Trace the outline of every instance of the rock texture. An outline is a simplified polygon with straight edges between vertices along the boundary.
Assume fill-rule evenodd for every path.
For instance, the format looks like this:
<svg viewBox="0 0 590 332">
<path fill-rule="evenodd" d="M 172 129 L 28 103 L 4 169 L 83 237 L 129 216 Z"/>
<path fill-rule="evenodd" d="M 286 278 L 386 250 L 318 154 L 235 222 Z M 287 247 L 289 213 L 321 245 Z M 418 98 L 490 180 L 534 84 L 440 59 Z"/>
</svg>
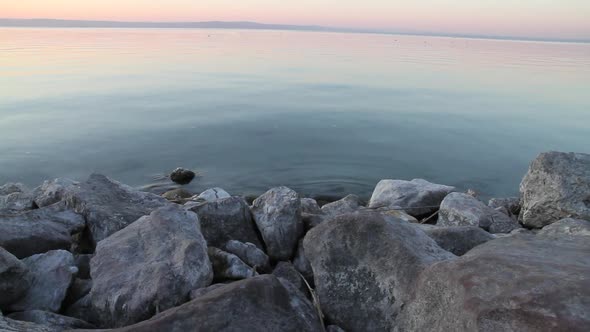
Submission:
<svg viewBox="0 0 590 332">
<path fill-rule="evenodd" d="M 170 175 L 170 179 L 174 182 L 183 185 L 188 184 L 195 178 L 196 174 L 192 171 L 187 169 L 181 168 L 175 168 Z"/>
<path fill-rule="evenodd" d="M 304 213 L 315 214 L 319 214 L 323 213 L 319 205 L 315 199 L 309 198 L 301 198 L 301 212 Z"/>
<path fill-rule="evenodd" d="M 347 195 L 347 196 L 339 200 L 325 205 L 321 207 L 321 211 L 326 214 L 332 216 L 355 212 L 362 209 L 365 209 L 361 200 L 358 196 L 354 195 Z"/>
<path fill-rule="evenodd" d="M 313 275 L 313 270 L 310 263 L 305 254 L 305 250 L 303 244 L 303 239 L 299 242 L 295 256 L 293 260 L 293 265 L 298 272 L 312 285 L 314 284 Z"/>
<path fill-rule="evenodd" d="M 1 186 L 0 187 L 0 196 L 5 196 L 14 193 L 25 193 L 29 191 L 27 187 L 24 184 L 20 183 L 7 183 Z"/>
<path fill-rule="evenodd" d="M 0 246 L 0 309 L 4 309 L 8 305 L 17 301 L 24 296 L 29 288 L 32 284 L 32 276 L 29 272 L 28 267 L 14 256 Z"/>
<path fill-rule="evenodd" d="M 231 195 L 221 188 L 215 187 L 216 188 L 211 188 L 206 190 L 197 196 L 197 200 L 202 200 L 208 202 L 213 202 L 219 199 L 227 198 L 231 197 Z"/>
<path fill-rule="evenodd" d="M 292 264 L 288 262 L 279 262 L 274 269 L 272 274 L 278 278 L 285 280 L 294 286 L 297 290 L 303 294 L 307 295 L 309 292 L 307 287 L 301 276 Z"/>
<path fill-rule="evenodd" d="M 245 263 L 237 256 L 214 247 L 208 247 L 208 254 L 213 268 L 215 280 L 221 281 L 230 280 L 238 280 L 253 277 L 256 273 L 254 269 Z"/>
<path fill-rule="evenodd" d="M 64 194 L 71 188 L 79 184 L 78 182 L 65 178 L 59 178 L 49 181 L 45 181 L 41 186 L 36 188 L 33 193 L 34 201 L 38 207 L 42 207 L 52 205 L 58 202 L 62 201 Z"/>
<path fill-rule="evenodd" d="M 213 275 L 211 265 L 207 255 L 207 246 L 199 228 L 199 221 L 196 214 L 174 206 L 169 206 L 157 210 L 133 223 L 124 229 L 99 242 L 94 256 L 91 261 L 91 275 L 93 284 L 86 303 L 89 307 L 89 317 L 79 317 L 100 327 L 117 327 L 132 324 L 149 318 L 157 312 L 165 310 L 181 304 L 187 300 L 191 290 L 210 285 Z"/>
<path fill-rule="evenodd" d="M 33 197 L 31 193 L 27 192 L 14 192 L 7 195 L 0 196 L 0 215 L 12 215 L 16 214 L 33 209 L 34 207 Z"/>
<path fill-rule="evenodd" d="M 566 218 L 559 221 L 546 226 L 536 234 L 542 236 L 567 237 L 568 236 L 583 236 L 590 237 L 590 221 L 578 219 Z"/>
<path fill-rule="evenodd" d="M 415 290 L 415 281 L 421 271 L 431 264 L 442 260 L 455 258 L 454 255 L 442 249 L 420 229 L 402 220 L 374 212 L 363 212 L 346 215 L 341 215 L 314 228 L 304 238 L 304 249 L 313 269 L 317 294 L 323 311 L 329 321 L 349 331 L 389 331 L 393 329 L 399 310 L 411 296 Z"/>
<path fill-rule="evenodd" d="M 415 179 L 410 181 L 398 180 L 381 180 L 377 185 L 374 190 L 368 206 L 370 208 L 381 208 L 385 207 L 395 210 L 403 210 L 413 216 L 420 216 L 433 213 L 437 210 L 445 196 L 454 191 L 454 187 L 431 183 L 422 179 Z"/>
<path fill-rule="evenodd" d="M 520 220 L 526 226 L 532 228 L 540 228 L 564 218 L 572 218 L 590 220 L 590 154 L 549 152 L 540 154 L 531 164 L 527 173 L 521 182 L 520 189 L 522 201 L 522 208 L 520 214 Z"/>
<path fill-rule="evenodd" d="M 270 271 L 270 263 L 269 258 L 266 253 L 251 243 L 244 243 L 239 241 L 233 240 L 229 240 L 225 245 L 223 249 L 227 252 L 235 255 L 251 267 L 258 271 Z"/>
<path fill-rule="evenodd" d="M 520 212 L 520 197 L 510 197 L 508 198 L 493 198 L 488 201 L 488 206 L 494 209 L 503 208 L 507 210 L 511 216 L 518 216 Z"/>
<path fill-rule="evenodd" d="M 296 192 L 286 187 L 277 187 L 268 191 L 253 202 L 252 211 L 254 218 L 266 246 L 267 252 L 270 258 L 276 260 L 290 260 L 293 256 L 298 242 L 304 233 L 304 225 L 301 216 L 301 205 L 300 200 Z"/>
<path fill-rule="evenodd" d="M 79 328 L 82 329 L 90 329 L 95 328 L 93 325 L 78 319 L 65 316 L 50 312 L 38 310 L 33 310 L 29 311 L 19 312 L 8 315 L 7 317 L 14 320 L 34 323 L 56 329 L 61 330 L 66 330 Z"/>
<path fill-rule="evenodd" d="M 427 235 L 436 241 L 437 244 L 442 248 L 458 256 L 463 255 L 473 248 L 496 238 L 497 237 L 476 226 L 439 227 L 428 225 L 420 225 Z"/>
<path fill-rule="evenodd" d="M 64 329 L 58 329 L 33 323 L 15 320 L 9 318 L 3 317 L 0 312 L 0 331 L 5 332 L 24 332 L 22 331 L 31 332 L 60 332 Z"/>
<path fill-rule="evenodd" d="M 580 238 L 560 240 L 528 235 L 515 235 L 487 242 L 458 259 L 445 261 L 431 266 L 420 275 L 415 299 L 408 304 L 399 320 L 399 331 L 530 331 L 586 331 L 590 323 L 590 256 L 580 253 L 590 253 L 590 244 L 586 239 Z"/>
</svg>

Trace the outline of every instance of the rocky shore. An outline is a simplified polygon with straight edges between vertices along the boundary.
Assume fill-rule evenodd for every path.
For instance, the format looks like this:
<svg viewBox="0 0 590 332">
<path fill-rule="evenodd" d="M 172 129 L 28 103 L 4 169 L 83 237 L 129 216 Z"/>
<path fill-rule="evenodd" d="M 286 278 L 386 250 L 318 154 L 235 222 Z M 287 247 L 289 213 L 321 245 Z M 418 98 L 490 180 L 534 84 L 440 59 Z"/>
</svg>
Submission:
<svg viewBox="0 0 590 332">
<path fill-rule="evenodd" d="M 65 179 L 49 180 L 32 190 L 16 182 L 0 186 L 0 331 L 55 331 L 106 329 L 110 331 L 516 331 L 587 331 L 590 326 L 590 154 L 550 152 L 537 156 L 520 184 L 520 197 L 495 198 L 486 203 L 453 187 L 422 180 L 381 180 L 366 204 L 353 194 L 323 206 L 285 187 L 272 188 L 249 204 L 243 197 L 233 196 L 218 187 L 195 195 L 179 188 L 159 196 L 132 188 L 97 173 L 82 182 Z"/>
</svg>

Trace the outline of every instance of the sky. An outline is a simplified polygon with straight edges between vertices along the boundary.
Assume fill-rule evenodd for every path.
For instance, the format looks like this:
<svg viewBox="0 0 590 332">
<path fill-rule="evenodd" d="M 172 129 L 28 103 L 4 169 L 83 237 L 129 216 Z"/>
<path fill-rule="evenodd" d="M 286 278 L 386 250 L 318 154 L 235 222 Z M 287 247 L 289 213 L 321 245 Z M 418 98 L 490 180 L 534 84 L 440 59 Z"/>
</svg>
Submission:
<svg viewBox="0 0 590 332">
<path fill-rule="evenodd" d="M 410 1 L 378 0 L 166 0 L 0 0 L 0 18 L 41 18 L 132 21 L 251 21 L 263 23 L 315 25 L 346 28 L 383 30 L 388 32 L 456 34 L 541 38 L 552 39 L 590 39 L 590 0 L 414 0 Z"/>
</svg>

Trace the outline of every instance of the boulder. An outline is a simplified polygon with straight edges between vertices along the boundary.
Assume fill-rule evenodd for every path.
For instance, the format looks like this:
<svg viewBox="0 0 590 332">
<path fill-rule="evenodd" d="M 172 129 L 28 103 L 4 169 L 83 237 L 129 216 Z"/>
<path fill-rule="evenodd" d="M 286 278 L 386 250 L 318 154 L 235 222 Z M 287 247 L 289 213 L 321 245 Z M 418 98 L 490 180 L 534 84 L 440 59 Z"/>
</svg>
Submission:
<svg viewBox="0 0 590 332">
<path fill-rule="evenodd" d="M 473 248 L 496 238 L 497 237 L 476 226 L 464 226 L 444 227 L 440 227 L 428 225 L 419 225 L 425 232 L 429 236 L 442 248 L 458 256 L 462 256 L 463 255 Z"/>
<path fill-rule="evenodd" d="M 223 249 L 227 252 L 235 255 L 251 267 L 258 271 L 270 271 L 270 264 L 269 257 L 260 249 L 253 244 L 249 242 L 245 243 L 235 240 L 229 240 L 225 245 Z"/>
<path fill-rule="evenodd" d="M 253 277 L 256 273 L 254 269 L 245 263 L 237 256 L 214 247 L 208 247 L 208 253 L 214 272 L 214 278 L 216 281 L 237 280 Z"/>
<path fill-rule="evenodd" d="M 590 323 L 590 254 L 590 243 L 584 238 L 557 239 L 521 234 L 490 241 L 475 248 L 460 258 L 435 264 L 426 269 L 419 277 L 415 297 L 404 309 L 398 320 L 398 331 L 494 331 L 586 331 Z"/>
<path fill-rule="evenodd" d="M 92 174 L 88 180 L 72 187 L 65 193 L 64 198 L 68 206 L 85 217 L 89 231 L 89 235 L 94 244 L 106 238 L 110 235 L 126 227 L 139 218 L 150 213 L 155 209 L 173 204 L 161 197 L 150 193 L 142 192 L 98 174 Z"/>
<path fill-rule="evenodd" d="M 162 197 L 169 201 L 170 201 L 178 203 L 184 203 L 186 199 L 192 197 L 192 194 L 186 190 L 182 188 L 177 188 L 168 191 L 162 194 Z"/>
<path fill-rule="evenodd" d="M 121 332 L 161 331 L 174 332 L 197 331 L 254 331 L 313 332 L 322 331 L 323 327 L 311 303 L 302 295 L 295 292 L 291 292 L 275 277 L 271 275 L 264 275 L 228 284 L 210 291 L 179 307 L 163 312 L 149 320 L 112 331 Z"/>
<path fill-rule="evenodd" d="M 301 198 L 301 211 L 302 213 L 315 214 L 321 214 L 323 213 L 319 205 L 315 199 L 309 198 Z"/>
<path fill-rule="evenodd" d="M 315 227 L 320 224 L 326 220 L 330 218 L 330 216 L 328 216 L 322 213 L 323 214 L 316 214 L 302 213 L 301 216 L 305 231 L 306 232 L 312 228 Z"/>
<path fill-rule="evenodd" d="M 330 325 L 328 326 L 327 326 L 325 331 L 328 332 L 346 332 L 343 329 L 336 325 Z"/>
<path fill-rule="evenodd" d="M 231 197 L 231 195 L 221 188 L 215 187 L 216 188 L 211 188 L 206 190 L 197 196 L 196 199 L 208 202 L 213 202 L 219 199 L 227 198 Z"/>
<path fill-rule="evenodd" d="M 28 311 L 13 313 L 7 316 L 8 318 L 19 321 L 30 322 L 60 330 L 66 330 L 79 328 L 82 329 L 92 329 L 96 327 L 93 325 L 78 319 L 61 315 L 55 313 L 39 310 L 31 310 Z"/>
<path fill-rule="evenodd" d="M 454 187 L 431 183 L 422 179 L 415 179 L 410 181 L 398 180 L 381 180 L 377 185 L 374 190 L 368 206 L 370 208 L 380 208 L 385 207 L 395 210 L 403 210 L 413 216 L 421 216 L 434 213 L 439 207 L 443 199 L 450 193 L 456 190 Z"/>
<path fill-rule="evenodd" d="M 5 332 L 24 332 L 22 331 L 31 332 L 60 332 L 64 329 L 58 329 L 34 323 L 27 322 L 15 320 L 5 317 L 4 318 L 0 312 L 0 331 Z"/>
<path fill-rule="evenodd" d="M 63 301 L 78 269 L 74 265 L 74 260 L 73 256 L 70 252 L 63 250 L 54 250 L 43 254 L 39 254 L 28 257 L 22 260 L 30 272 L 32 279 L 32 283 L 25 294 L 17 301 L 8 306 L 7 309 L 12 311 L 41 310 L 55 312 L 59 312 Z"/>
<path fill-rule="evenodd" d="M 7 183 L 1 186 L 0 187 L 0 196 L 5 196 L 14 193 L 25 193 L 29 191 L 27 187 L 24 184 L 20 183 Z"/>
<path fill-rule="evenodd" d="M 455 192 L 448 195 L 441 203 L 437 225 L 446 227 L 453 226 L 478 226 L 492 233 L 509 233 L 515 229 L 521 228 L 517 221 L 503 213 L 491 208 L 475 198 L 469 195 Z"/>
<path fill-rule="evenodd" d="M 377 211 L 383 214 L 387 215 L 412 223 L 419 223 L 419 221 L 414 217 L 406 213 L 405 211 L 401 210 L 392 210 L 388 208 L 380 208 L 374 210 Z"/>
<path fill-rule="evenodd" d="M 196 203 L 196 204 L 186 208 L 194 212 L 199 216 L 202 232 L 209 246 L 222 247 L 230 240 L 237 240 L 243 242 L 249 242 L 254 244 L 258 247 L 263 248 L 257 233 L 256 227 L 252 218 L 249 207 L 243 198 L 234 195 L 234 197 L 224 198 L 211 202 Z"/>
<path fill-rule="evenodd" d="M 333 216 L 350 213 L 363 209 L 365 209 L 361 200 L 358 196 L 354 195 L 349 195 L 339 200 L 322 206 L 321 211 L 328 215 Z"/>
<path fill-rule="evenodd" d="M 337 325 L 348 331 L 391 331 L 395 326 L 396 316 L 415 291 L 415 282 L 420 272 L 433 263 L 457 257 L 442 249 L 428 236 L 414 225 L 399 219 L 375 212 L 358 212 L 353 214 L 338 216 L 312 229 L 304 238 L 304 249 L 313 269 L 316 290 L 321 307 L 328 321 Z"/>
<path fill-rule="evenodd" d="M 559 221 L 546 226 L 537 233 L 537 235 L 542 236 L 586 236 L 590 236 L 590 221 L 583 220 L 579 219 L 566 218 Z"/>
<path fill-rule="evenodd" d="M 91 290 L 87 297 L 80 300 L 85 310 L 72 309 L 73 312 L 89 312 L 88 317 L 77 317 L 101 327 L 116 327 L 128 325 L 149 318 L 156 313 L 181 304 L 187 300 L 191 290 L 210 285 L 213 277 L 211 264 L 207 255 L 207 244 L 200 231 L 198 215 L 173 205 L 158 209 L 98 243 L 95 254 L 91 260 L 91 275 L 93 282 Z"/>
<path fill-rule="evenodd" d="M 255 200 L 251 209 L 256 223 L 264 241 L 269 257 L 274 260 L 290 260 L 293 256 L 298 242 L 304 233 L 304 225 L 301 216 L 301 205 L 300 200 L 296 192 L 286 187 L 277 187 L 270 190 Z"/>
<path fill-rule="evenodd" d="M 70 179 L 64 178 L 59 178 L 49 181 L 44 181 L 44 183 L 33 191 L 34 202 L 38 207 L 42 207 L 52 205 L 63 200 L 64 195 L 68 190 L 74 186 L 78 185 L 79 183 Z"/>
<path fill-rule="evenodd" d="M 518 216 L 520 212 L 520 197 L 510 197 L 508 198 L 491 198 L 488 203 L 488 206 L 494 209 L 503 208 L 508 211 L 510 216 Z"/>
<path fill-rule="evenodd" d="M 32 284 L 32 276 L 29 272 L 27 265 L 22 262 L 10 253 L 1 247 L 0 248 L 0 309 L 4 309 L 8 305 L 22 298 Z"/>
<path fill-rule="evenodd" d="M 304 281 L 301 276 L 292 264 L 288 262 L 279 262 L 276 266 L 272 273 L 275 276 L 280 279 L 283 279 L 292 284 L 298 291 L 307 296 L 310 293 Z"/>
<path fill-rule="evenodd" d="M 231 283 L 229 282 L 227 283 L 221 283 L 213 284 L 210 286 L 202 288 L 199 288 L 191 291 L 189 296 L 191 301 L 208 293 L 218 288 L 223 287 L 229 283 Z"/>
<path fill-rule="evenodd" d="M 305 254 L 305 250 L 303 244 L 303 239 L 299 241 L 299 242 L 295 256 L 293 260 L 293 265 L 298 272 L 307 280 L 310 285 L 314 285 L 313 274 L 313 270 L 310 263 Z"/>
<path fill-rule="evenodd" d="M 192 171 L 187 169 L 181 168 L 176 168 L 170 175 L 170 179 L 174 182 L 183 185 L 188 184 L 195 178 L 196 174 Z"/>
<path fill-rule="evenodd" d="M 13 215 L 21 213 L 25 211 L 31 210 L 35 207 L 32 194 L 28 192 L 16 192 L 6 195 L 0 197 L 0 216 Z"/>
<path fill-rule="evenodd" d="M 520 189 L 522 204 L 519 218 L 524 225 L 530 228 L 541 228 L 564 218 L 570 218 L 590 220 L 590 154 L 574 153 L 548 152 L 539 155 L 531 164 L 527 173 L 521 182 Z"/>
</svg>

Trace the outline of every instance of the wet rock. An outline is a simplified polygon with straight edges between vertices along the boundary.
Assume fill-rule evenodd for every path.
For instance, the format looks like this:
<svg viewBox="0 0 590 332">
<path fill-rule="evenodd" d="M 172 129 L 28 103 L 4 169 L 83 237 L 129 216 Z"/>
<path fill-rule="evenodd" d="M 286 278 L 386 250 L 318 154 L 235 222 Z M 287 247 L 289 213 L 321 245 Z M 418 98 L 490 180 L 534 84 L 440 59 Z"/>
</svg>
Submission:
<svg viewBox="0 0 590 332">
<path fill-rule="evenodd" d="M 92 174 L 88 180 L 70 188 L 64 195 L 67 206 L 84 216 L 87 222 L 90 237 L 94 244 L 129 225 L 141 217 L 149 214 L 155 209 L 172 204 L 161 197 L 150 193 L 142 192 L 98 174 Z"/>
<path fill-rule="evenodd" d="M 270 271 L 270 266 L 269 257 L 260 249 L 255 245 L 251 243 L 245 243 L 235 240 L 229 240 L 225 245 L 223 249 L 227 252 L 235 255 L 251 267 L 258 271 Z"/>
<path fill-rule="evenodd" d="M 305 255 L 305 250 L 303 244 L 303 239 L 299 241 L 299 242 L 295 256 L 293 260 L 293 265 L 298 272 L 307 280 L 310 285 L 314 285 L 313 275 L 313 271 L 311 265 L 309 261 Z"/>
<path fill-rule="evenodd" d="M 8 306 L 8 310 L 13 311 L 40 310 L 55 312 L 59 312 L 63 301 L 77 271 L 72 254 L 64 250 L 54 250 L 43 254 L 39 254 L 28 257 L 22 260 L 30 272 L 32 279 L 32 283 L 22 298 L 18 301 Z"/>
<path fill-rule="evenodd" d="M 32 277 L 27 266 L 10 253 L 1 247 L 0 248 L 0 309 L 4 309 L 8 305 L 17 301 L 25 294 L 32 284 Z"/>
<path fill-rule="evenodd" d="M 71 188 L 79 183 L 70 179 L 64 178 L 59 178 L 49 181 L 45 181 L 42 185 L 36 188 L 33 193 L 34 201 L 38 207 L 42 207 L 52 205 L 58 202 L 62 201 L 64 194 Z"/>
<path fill-rule="evenodd" d="M 509 216 L 518 216 L 520 212 L 520 197 L 510 197 L 508 198 L 493 198 L 488 201 L 488 206 L 494 209 L 500 208 L 504 208 L 508 212 Z"/>
<path fill-rule="evenodd" d="M 275 277 L 271 275 L 263 275 L 228 284 L 213 290 L 179 307 L 171 309 L 156 316 L 149 320 L 113 331 L 122 332 L 161 331 L 174 332 L 197 331 L 265 331 L 272 332 L 277 331 L 292 332 L 321 331 L 323 327 L 311 303 L 302 295 L 295 292 L 291 292 Z"/>
<path fill-rule="evenodd" d="M 350 213 L 363 209 L 365 209 L 361 200 L 358 196 L 354 195 L 349 195 L 339 200 L 322 206 L 321 211 L 328 215 L 333 216 Z"/>
<path fill-rule="evenodd" d="M 181 188 L 177 188 L 177 189 L 170 190 L 161 195 L 163 196 L 162 197 L 169 201 L 175 202 L 178 203 L 184 203 L 185 200 L 193 196 L 192 195 L 192 194 L 186 190 Z"/>
<path fill-rule="evenodd" d="M 25 193 L 29 191 L 27 187 L 24 184 L 20 183 L 7 183 L 1 186 L 0 187 L 0 196 L 5 196 L 14 193 Z"/>
<path fill-rule="evenodd" d="M 404 309 L 398 320 L 399 331 L 542 331 L 586 331 L 590 323 L 590 256 L 580 254 L 590 252 L 590 245 L 585 238 L 550 239 L 532 235 L 515 235 L 490 241 L 477 247 L 458 259 L 446 261 L 430 266 L 419 276 L 416 296 Z"/>
<path fill-rule="evenodd" d="M 262 248 L 250 210 L 244 199 L 236 196 L 228 198 L 224 198 L 211 202 L 203 202 L 186 208 L 198 214 L 200 220 L 202 232 L 209 246 L 222 247 L 230 240 L 237 240 L 243 242 L 249 242 L 255 244 L 257 247 Z"/>
<path fill-rule="evenodd" d="M 304 233 L 304 225 L 301 216 L 301 205 L 300 200 L 296 192 L 286 187 L 277 187 L 270 190 L 255 200 L 251 209 L 256 223 L 266 246 L 267 252 L 270 258 L 276 260 L 290 260 L 293 256 L 298 242 Z"/>
<path fill-rule="evenodd" d="M 209 247 L 208 250 L 209 258 L 213 268 L 215 280 L 219 281 L 244 279 L 252 277 L 256 274 L 255 270 L 242 261 L 239 257 L 214 247 Z"/>
<path fill-rule="evenodd" d="M 13 313 L 7 316 L 8 318 L 19 321 L 30 322 L 56 329 L 62 330 L 77 329 L 75 328 L 86 329 L 92 329 L 96 327 L 93 325 L 78 319 L 61 315 L 55 313 L 39 310 L 33 310 L 21 312 Z"/>
<path fill-rule="evenodd" d="M 301 209 L 302 213 L 315 214 L 321 214 L 323 213 L 319 205 L 315 199 L 311 198 L 301 198 Z"/>
<path fill-rule="evenodd" d="M 213 202 L 220 199 L 227 198 L 231 197 L 231 195 L 221 188 L 215 187 L 217 188 L 211 188 L 206 190 L 197 196 L 197 200 L 202 200 L 208 202 Z"/>
<path fill-rule="evenodd" d="M 428 236 L 435 240 L 440 247 L 458 256 L 463 255 L 473 248 L 496 238 L 497 237 L 476 226 L 437 227 L 437 226 L 424 227 L 424 225 L 418 226 L 423 229 Z"/>
<path fill-rule="evenodd" d="M 308 296 L 309 292 L 307 287 L 301 276 L 292 264 L 288 262 L 279 262 L 274 269 L 272 274 L 278 278 L 283 279 L 287 281 L 293 285 L 299 292 Z"/>
<path fill-rule="evenodd" d="M 183 185 L 188 184 L 195 178 L 196 174 L 192 171 L 187 169 L 181 168 L 176 168 L 170 175 L 170 179 L 174 182 Z"/>
<path fill-rule="evenodd" d="M 522 207 L 519 219 L 524 225 L 530 228 L 541 228 L 564 218 L 570 218 L 590 220 L 590 155 L 578 153 L 547 152 L 539 155 L 531 164 L 527 173 L 521 182 L 520 189 L 522 201 Z"/>
<path fill-rule="evenodd" d="M 456 190 L 454 187 L 431 183 L 422 179 L 415 179 L 411 181 L 397 180 L 381 180 L 377 185 L 374 190 L 368 206 L 370 208 L 381 208 L 386 207 L 393 210 L 403 210 L 413 216 L 420 216 L 434 213 L 439 207 L 443 199 L 450 193 Z"/>
<path fill-rule="evenodd" d="M 207 245 L 199 229 L 198 215 L 173 205 L 158 209 L 98 243 L 95 254 L 91 261 L 91 275 L 93 282 L 92 288 L 86 299 L 86 303 L 77 304 L 80 308 L 71 309 L 74 314 L 89 316 L 77 317 L 101 327 L 115 327 L 128 325 L 149 318 L 157 312 L 179 305 L 187 300 L 191 290 L 210 285 L 213 275 L 210 261 L 207 255 Z"/>
<path fill-rule="evenodd" d="M 546 226 L 536 234 L 542 236 L 557 236 L 555 237 L 564 236 L 590 236 L 590 221 L 583 220 L 579 219 L 566 218 L 559 221 Z"/>
<path fill-rule="evenodd" d="M 312 229 L 304 238 L 304 249 L 313 269 L 316 291 L 323 311 L 329 321 L 349 331 L 389 331 L 394 329 L 399 310 L 412 296 L 415 289 L 415 281 L 422 270 L 434 263 L 457 257 L 442 249 L 429 237 L 417 227 L 402 220 L 375 212 L 358 212 L 353 214 L 338 216 Z"/>
<path fill-rule="evenodd" d="M 450 193 L 443 201 L 440 207 L 437 225 L 446 227 L 453 226 L 478 226 L 492 233 L 508 233 L 515 229 L 521 228 L 518 222 L 503 213 L 486 206 L 484 203 L 469 195 L 461 193 Z"/>
</svg>

